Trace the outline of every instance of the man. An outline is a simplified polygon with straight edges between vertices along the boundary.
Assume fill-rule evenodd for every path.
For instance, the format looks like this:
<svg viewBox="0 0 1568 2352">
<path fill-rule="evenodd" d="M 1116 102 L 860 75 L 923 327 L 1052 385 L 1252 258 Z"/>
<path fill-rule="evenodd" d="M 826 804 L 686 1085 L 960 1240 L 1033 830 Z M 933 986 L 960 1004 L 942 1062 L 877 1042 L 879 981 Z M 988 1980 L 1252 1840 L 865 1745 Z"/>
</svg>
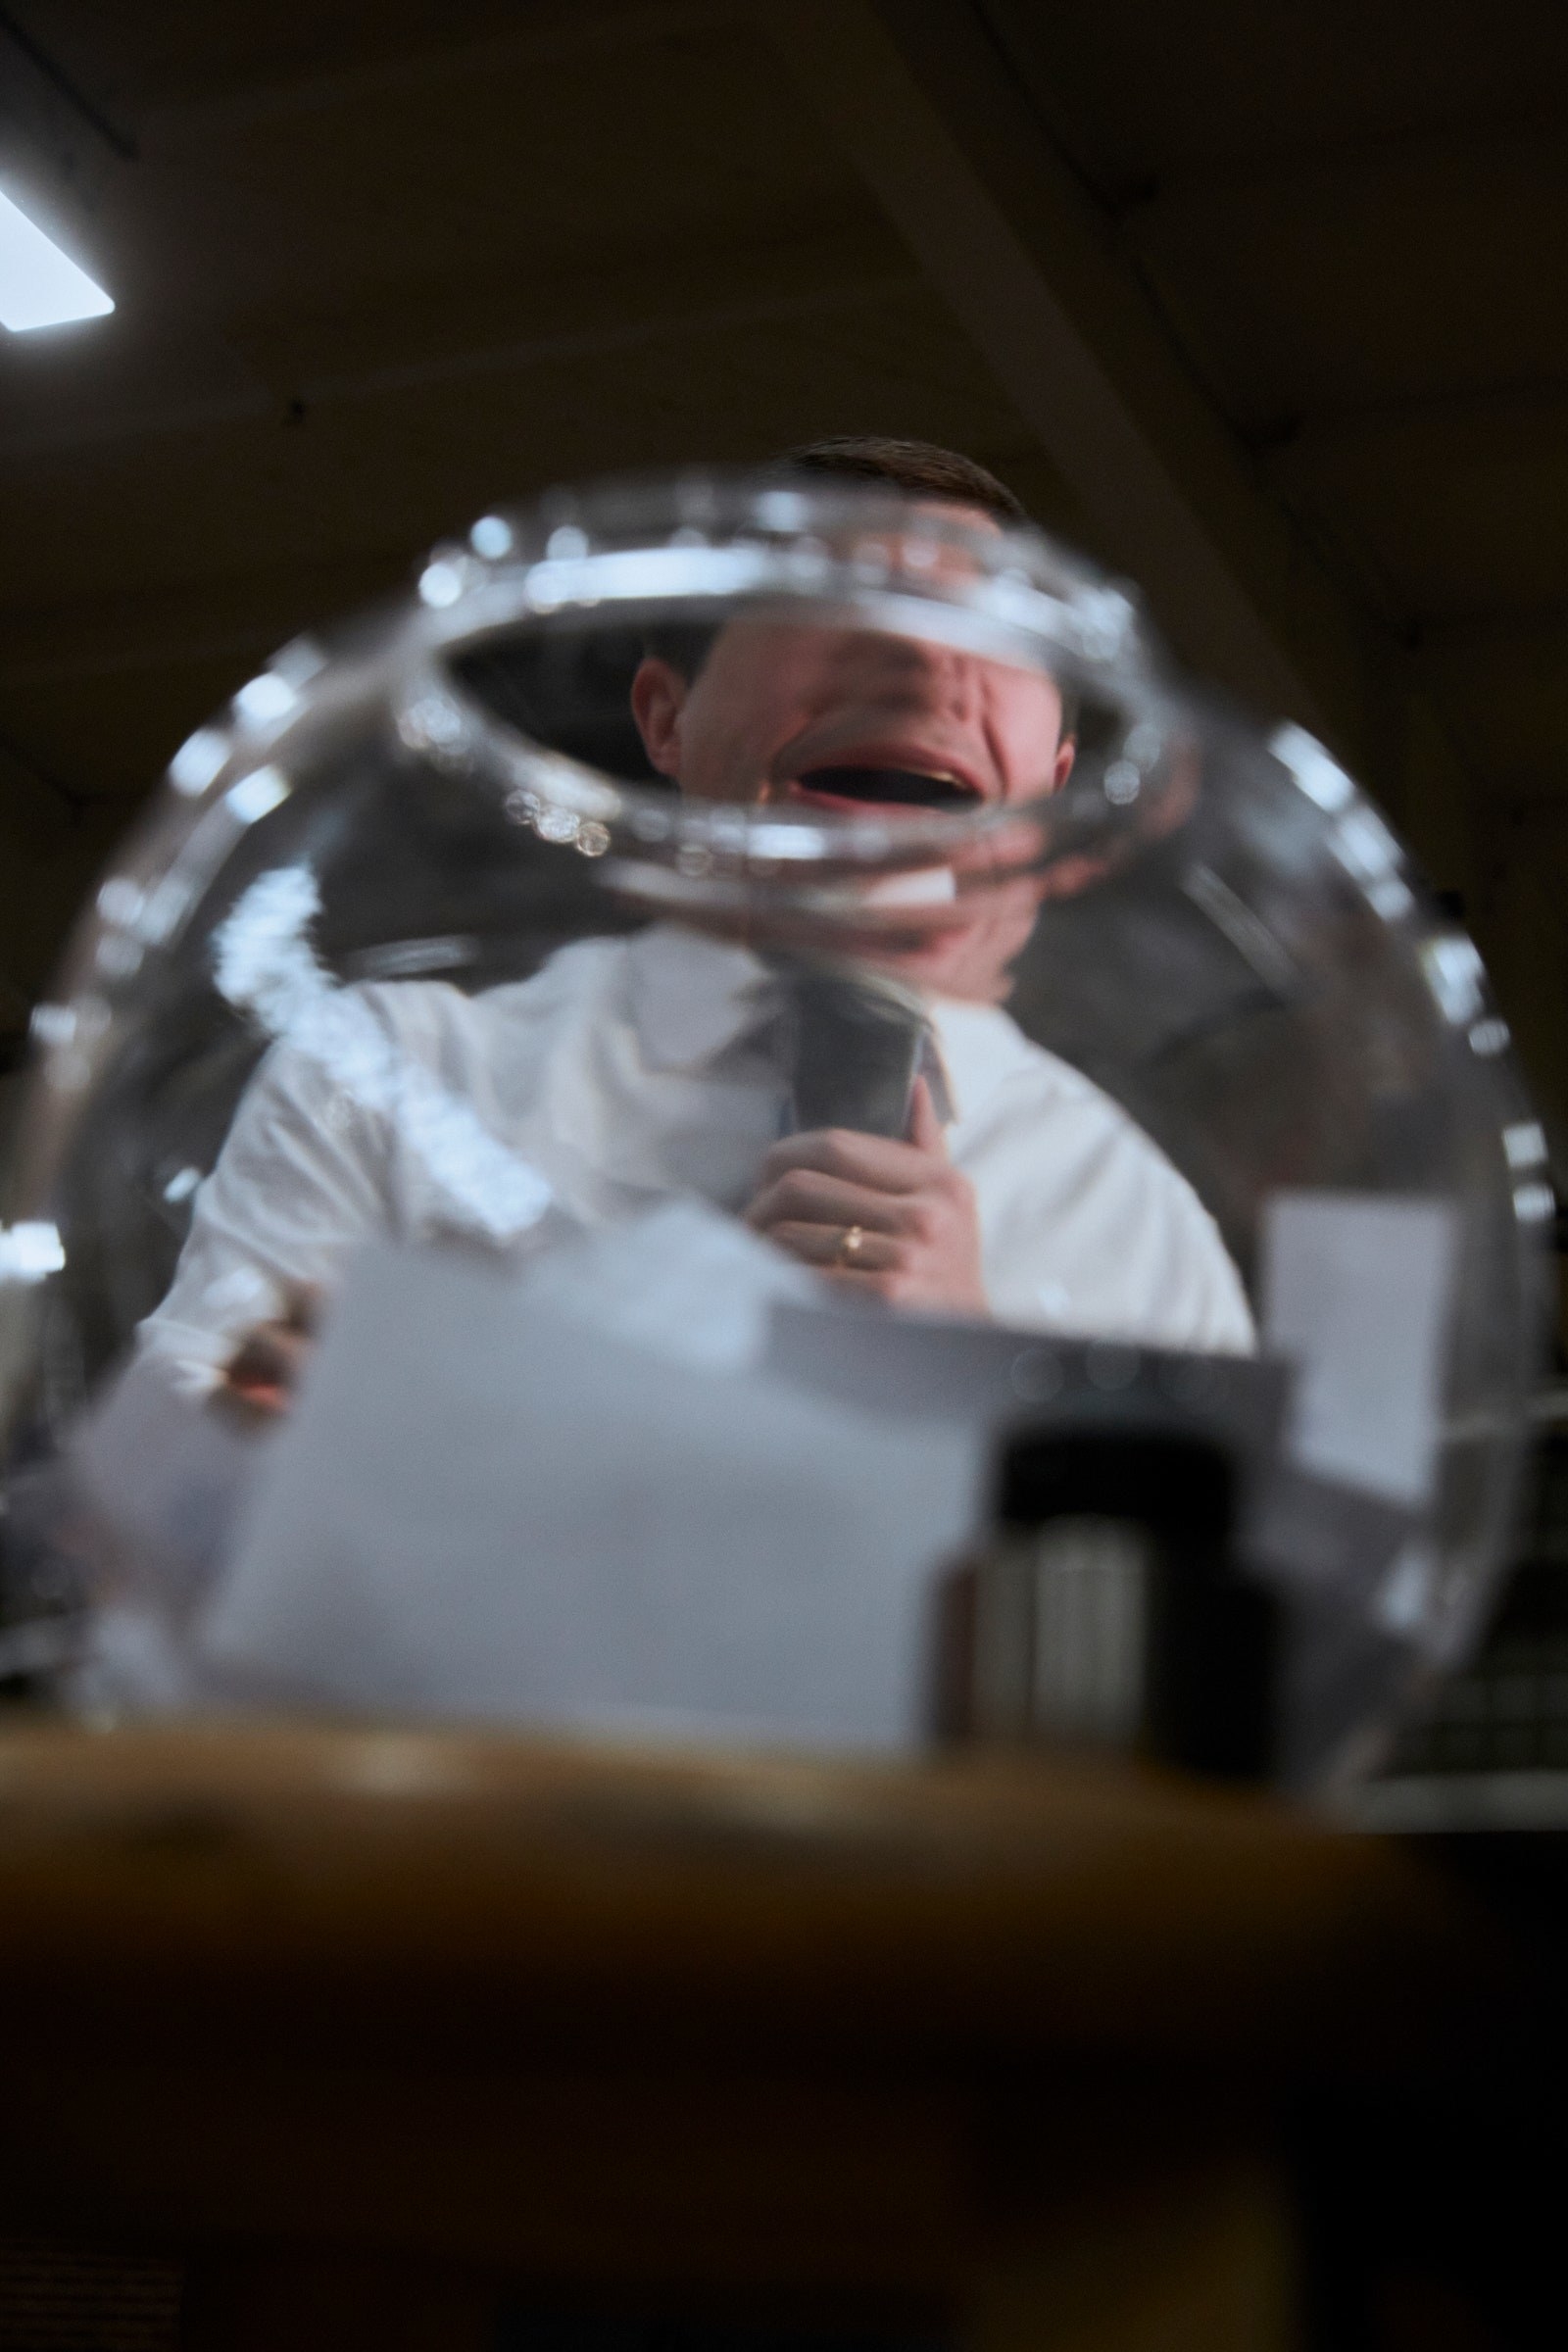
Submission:
<svg viewBox="0 0 1568 2352">
<path fill-rule="evenodd" d="M 429 1093 L 548 1182 L 557 1214 L 578 1228 L 625 1218 L 673 1194 L 702 1194 L 840 1289 L 906 1308 L 1179 1346 L 1246 1349 L 1251 1329 L 1239 1280 L 1211 1222 L 1182 1179 L 1125 1115 L 1085 1079 L 1026 1041 L 1004 1009 L 1008 967 L 1037 916 L 1037 886 L 1025 879 L 974 892 L 876 958 L 905 1005 L 909 1086 L 897 1120 L 801 1120 L 802 1079 L 782 1071 L 777 1041 L 810 998 L 776 959 L 673 923 L 564 949 L 533 979 L 469 998 L 443 984 L 409 982 L 354 992 L 375 1062 L 402 1075 L 374 1101 L 355 1096 L 319 1055 L 284 1039 L 252 1086 L 197 1210 L 171 1295 L 143 1328 L 144 1349 L 262 1414 L 283 1410 L 308 1343 L 315 1298 L 360 1240 L 473 1234 L 504 1246 L 509 1236 L 436 1168 L 427 1141 Z M 1048 676 L 891 633 L 741 616 L 706 642 L 656 641 L 633 681 L 632 709 L 652 764 L 689 799 L 887 818 L 1034 802 L 1064 784 L 1074 760 L 1058 689 Z M 881 484 L 978 531 L 1022 518 L 1013 496 L 978 465 L 923 444 L 861 439 L 815 444 L 785 461 L 792 470 Z"/>
</svg>

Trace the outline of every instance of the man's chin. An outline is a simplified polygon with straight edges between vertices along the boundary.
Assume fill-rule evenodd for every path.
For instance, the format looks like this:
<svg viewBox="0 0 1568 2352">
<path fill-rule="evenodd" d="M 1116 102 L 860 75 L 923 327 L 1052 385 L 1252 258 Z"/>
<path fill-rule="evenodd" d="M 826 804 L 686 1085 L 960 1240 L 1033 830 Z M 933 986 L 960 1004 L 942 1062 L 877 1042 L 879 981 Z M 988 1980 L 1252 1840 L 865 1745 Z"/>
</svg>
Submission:
<svg viewBox="0 0 1568 2352">
<path fill-rule="evenodd" d="M 911 942 L 895 939 L 859 943 L 856 959 L 923 995 L 987 1004 L 1001 1004 L 1011 993 L 1011 972 L 977 955 L 975 941 L 969 930 L 952 930 Z"/>
</svg>

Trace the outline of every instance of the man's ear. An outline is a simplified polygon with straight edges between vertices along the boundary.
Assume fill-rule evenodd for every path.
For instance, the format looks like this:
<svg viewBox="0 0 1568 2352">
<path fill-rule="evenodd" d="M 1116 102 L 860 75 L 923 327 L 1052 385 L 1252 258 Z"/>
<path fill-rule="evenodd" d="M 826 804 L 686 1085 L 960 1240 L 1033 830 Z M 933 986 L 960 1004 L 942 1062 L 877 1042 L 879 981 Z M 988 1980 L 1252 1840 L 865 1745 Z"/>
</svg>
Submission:
<svg viewBox="0 0 1568 2352">
<path fill-rule="evenodd" d="M 631 710 L 650 761 L 659 773 L 678 781 L 682 755 L 680 720 L 689 691 L 689 683 L 671 663 L 652 654 L 642 660 L 633 678 L 630 697 Z"/>
<path fill-rule="evenodd" d="M 1054 793 L 1060 791 L 1069 778 L 1075 761 L 1077 747 L 1076 739 L 1069 736 L 1061 741 L 1054 761 L 1050 791 Z"/>
</svg>

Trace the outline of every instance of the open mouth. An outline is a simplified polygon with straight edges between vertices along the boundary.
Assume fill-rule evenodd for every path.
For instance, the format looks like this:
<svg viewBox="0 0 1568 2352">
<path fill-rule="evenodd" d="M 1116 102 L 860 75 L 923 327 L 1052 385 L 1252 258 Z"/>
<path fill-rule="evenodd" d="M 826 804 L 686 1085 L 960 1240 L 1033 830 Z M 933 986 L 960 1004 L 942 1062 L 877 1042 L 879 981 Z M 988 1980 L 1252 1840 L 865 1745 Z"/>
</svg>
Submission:
<svg viewBox="0 0 1568 2352">
<path fill-rule="evenodd" d="M 924 771 L 893 765 L 827 765 L 810 769 L 794 780 L 799 791 L 838 801 L 939 809 L 974 806 L 980 797 L 973 786 L 950 771 Z"/>
</svg>

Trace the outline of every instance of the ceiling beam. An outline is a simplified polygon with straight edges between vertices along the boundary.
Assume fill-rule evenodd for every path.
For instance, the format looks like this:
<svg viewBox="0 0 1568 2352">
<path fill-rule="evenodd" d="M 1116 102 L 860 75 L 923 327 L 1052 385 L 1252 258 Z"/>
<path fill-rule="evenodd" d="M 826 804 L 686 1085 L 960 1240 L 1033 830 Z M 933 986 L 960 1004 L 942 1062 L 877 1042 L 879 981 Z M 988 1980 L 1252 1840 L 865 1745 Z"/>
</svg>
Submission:
<svg viewBox="0 0 1568 2352">
<path fill-rule="evenodd" d="M 1555 790 L 1537 785 L 1504 786 L 1499 797 L 1500 813 L 1507 822 L 1516 826 L 1542 828 L 1552 831 L 1568 827 L 1568 791 Z"/>
<path fill-rule="evenodd" d="M 406 554 L 371 554 L 311 565 L 294 564 L 170 587 L 76 600 L 10 620 L 0 673 L 0 693 L 227 659 L 259 661 L 313 622 L 351 611 L 407 585 L 412 571 Z M 4 738 L 0 738 L 0 778 L 9 781 Z"/>
<path fill-rule="evenodd" d="M 601 273 L 595 282 L 574 289 L 543 289 L 539 309 L 552 312 L 558 323 L 515 338 L 389 355 L 377 365 L 310 368 L 287 379 L 287 392 L 244 389 L 202 402 L 178 401 L 135 411 L 57 417 L 0 432 L 0 467 L 80 448 L 182 435 L 213 425 L 271 424 L 303 411 L 393 398 L 411 390 L 589 359 L 613 359 L 662 342 L 697 338 L 759 325 L 786 326 L 842 313 L 856 314 L 870 302 L 907 291 L 921 281 L 895 246 L 888 255 L 872 255 L 865 239 L 816 237 L 767 250 L 744 249 L 731 256 L 704 257 L 702 269 L 687 271 L 688 285 L 651 284 L 648 271 Z"/>
<path fill-rule="evenodd" d="M 34 37 L 8 7 L 0 6 L 0 37 L 12 45 L 84 124 L 122 162 L 136 161 L 138 151 L 134 135 L 103 109 L 49 50 Z"/>
<path fill-rule="evenodd" d="M 1559 463 L 1568 433 L 1568 382 L 1545 378 L 1530 383 L 1476 384 L 1359 406 L 1310 412 L 1248 430 L 1245 437 L 1262 477 L 1289 489 L 1338 471 L 1346 461 L 1411 455 L 1425 463 L 1495 459 L 1501 449 L 1514 458 L 1538 454 L 1544 463 Z"/>
<path fill-rule="evenodd" d="M 657 308 L 575 329 L 538 334 L 493 347 L 452 352 L 307 379 L 299 387 L 305 405 L 370 399 L 435 383 L 586 358 L 612 358 L 661 340 L 710 334 L 751 325 L 781 325 L 841 311 L 858 312 L 870 301 L 909 288 L 912 273 L 896 269 L 874 271 L 841 283 L 787 292 L 756 294 L 730 301 L 679 309 Z"/>
<path fill-rule="evenodd" d="M 601 50 L 620 61 L 628 49 L 648 43 L 724 29 L 736 21 L 735 0 L 532 0 L 525 17 L 506 32 L 412 44 L 366 59 L 364 31 L 356 30 L 340 65 L 317 65 L 273 77 L 150 100 L 138 116 L 143 146 L 150 150 L 213 131 L 229 131 L 254 123 L 427 90 L 434 79 L 516 73 L 519 67 L 541 69 L 564 57 Z M 313 19 L 309 40 L 313 56 L 323 46 Z"/>
<path fill-rule="evenodd" d="M 1264 710 L 1294 716 L 1323 735 L 1389 807 L 1435 880 L 1463 894 L 1538 1079 L 1551 1101 L 1568 1101 L 1568 1041 L 1557 1018 L 1538 1018 L 1539 955 L 1517 945 L 1544 936 L 1526 887 L 1504 890 L 1485 850 L 1486 802 L 1399 639 L 1348 585 L 1339 584 L 1196 376 L 1106 216 L 1095 206 L 978 13 L 964 0 L 757 0 L 758 13 L 824 129 L 860 173 L 1054 467 L 1071 485 L 1106 553 L 1145 587 L 1156 617 L 1187 659 Z"/>
<path fill-rule="evenodd" d="M 1048 455 L 1082 502 L 1112 560 L 1139 580 L 1182 653 L 1247 698 L 1319 728 L 1353 758 L 1366 752 L 1367 633 L 1249 470 L 1244 453 L 1167 339 L 1106 230 L 966 0 L 772 0 L 759 11 L 820 121 L 861 174 Z"/>
<path fill-rule="evenodd" d="M 1341 191 L 1349 180 L 1365 190 L 1381 179 L 1407 178 L 1413 170 L 1442 172 L 1506 149 L 1514 151 L 1538 142 L 1554 158 L 1561 147 L 1561 102 L 1552 91 L 1536 108 L 1394 127 L 1380 127 L 1341 138 L 1293 146 L 1286 144 L 1238 158 L 1188 162 L 1162 170 L 1111 199 L 1117 219 L 1136 230 L 1139 222 L 1176 211 L 1218 205 L 1240 207 L 1271 191 L 1302 189 L 1319 180 L 1332 180 Z"/>
<path fill-rule="evenodd" d="M 1412 629 L 1411 657 L 1419 672 L 1434 664 L 1450 669 L 1454 663 L 1485 658 L 1496 651 L 1556 651 L 1559 670 L 1568 657 L 1568 604 L 1557 600 L 1538 605 L 1496 606 L 1482 611 L 1417 617 Z"/>
</svg>

